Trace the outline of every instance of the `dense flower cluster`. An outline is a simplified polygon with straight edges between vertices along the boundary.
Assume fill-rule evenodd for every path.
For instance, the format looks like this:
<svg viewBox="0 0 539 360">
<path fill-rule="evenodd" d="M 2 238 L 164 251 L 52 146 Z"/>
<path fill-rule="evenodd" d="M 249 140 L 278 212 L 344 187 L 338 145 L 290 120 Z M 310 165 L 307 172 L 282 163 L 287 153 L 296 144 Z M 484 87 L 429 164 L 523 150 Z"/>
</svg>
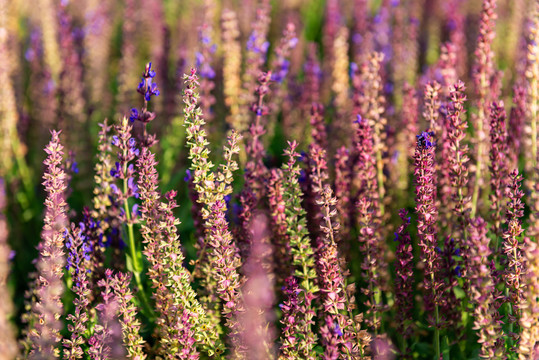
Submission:
<svg viewBox="0 0 539 360">
<path fill-rule="evenodd" d="M 104 0 L 31 2 L 0 0 L 0 330 L 0 359 L 220 360 L 521 359 L 539 359 L 539 246 L 539 155 L 537 150 L 539 9 L 537 1 L 414 1 L 386 0 L 232 1 Z"/>
</svg>

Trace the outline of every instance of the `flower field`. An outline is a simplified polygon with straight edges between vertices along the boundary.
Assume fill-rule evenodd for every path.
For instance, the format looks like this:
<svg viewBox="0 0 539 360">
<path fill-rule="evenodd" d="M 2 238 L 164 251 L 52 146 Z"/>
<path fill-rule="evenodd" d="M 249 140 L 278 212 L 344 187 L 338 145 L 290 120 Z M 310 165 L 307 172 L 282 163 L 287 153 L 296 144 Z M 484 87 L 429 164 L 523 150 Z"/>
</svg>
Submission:
<svg viewBox="0 0 539 360">
<path fill-rule="evenodd" d="M 539 177 L 538 130 L 539 100 L 539 0 L 60 0 L 0 0 L 0 359 L 68 360 L 219 359 L 259 360 L 414 359 L 539 359 Z"/>
</svg>

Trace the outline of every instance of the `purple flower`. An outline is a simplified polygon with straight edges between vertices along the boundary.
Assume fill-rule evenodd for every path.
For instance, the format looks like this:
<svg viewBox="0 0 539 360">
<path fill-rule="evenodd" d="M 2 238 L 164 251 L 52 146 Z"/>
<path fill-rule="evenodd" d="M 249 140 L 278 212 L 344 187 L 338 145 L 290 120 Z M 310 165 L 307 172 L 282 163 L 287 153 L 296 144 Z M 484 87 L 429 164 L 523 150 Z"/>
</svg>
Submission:
<svg viewBox="0 0 539 360">
<path fill-rule="evenodd" d="M 417 144 L 415 152 L 415 171 L 414 171 L 416 187 L 416 212 L 418 216 L 418 231 L 419 245 L 421 249 L 421 259 L 425 265 L 425 276 L 424 281 L 426 292 L 425 302 L 429 313 L 434 310 L 434 318 L 428 320 L 436 331 L 435 337 L 439 337 L 438 330 L 440 319 L 438 310 L 441 300 L 441 283 L 439 274 L 441 262 L 440 261 L 440 253 L 435 249 L 438 245 L 437 237 L 436 224 L 438 216 L 438 210 L 436 206 L 435 157 L 435 147 L 432 132 L 422 132 L 417 138 Z"/>
<path fill-rule="evenodd" d="M 137 89 L 138 92 L 144 95 L 145 101 L 150 101 L 152 96 L 157 96 L 161 94 L 157 88 L 157 84 L 153 83 L 153 79 L 156 75 L 155 71 L 151 69 L 152 62 L 149 62 L 146 66 L 145 70 L 142 77 Z"/>
<path fill-rule="evenodd" d="M 131 114 L 129 118 L 130 121 L 133 122 L 139 118 L 139 113 L 137 109 L 136 108 L 132 108 L 131 110 Z"/>
<path fill-rule="evenodd" d="M 264 41 L 263 43 L 259 44 L 257 44 L 257 37 L 254 31 L 249 37 L 246 46 L 247 46 L 247 50 L 255 53 L 260 54 L 265 56 L 270 45 L 268 41 Z"/>
<path fill-rule="evenodd" d="M 120 175 L 122 171 L 121 166 L 119 162 L 115 162 L 115 168 L 114 168 L 110 170 L 110 175 L 115 178 L 120 178 Z"/>
<path fill-rule="evenodd" d="M 138 187 L 135 182 L 133 177 L 130 177 L 128 180 L 127 185 L 128 183 L 128 190 L 131 196 L 138 198 L 139 196 L 138 191 Z"/>
<path fill-rule="evenodd" d="M 411 238 L 408 231 L 410 220 L 408 213 L 404 208 L 398 212 L 402 222 L 395 233 L 395 239 L 398 243 L 396 251 L 396 257 L 395 270 L 396 274 L 395 283 L 395 310 L 398 329 L 406 340 L 411 334 L 412 326 L 413 310 L 414 306 L 411 297 L 413 293 L 413 281 L 414 274 L 413 270 L 414 264 L 412 245 Z M 404 352 L 408 349 L 400 349 Z"/>
<path fill-rule="evenodd" d="M 335 326 L 334 331 L 335 335 L 339 336 L 339 337 L 343 336 L 343 334 L 342 330 L 337 322 L 336 324 L 335 322 Z"/>
<path fill-rule="evenodd" d="M 62 168 L 63 154 L 63 147 L 59 139 L 60 132 L 52 131 L 52 138 L 45 150 L 47 157 L 44 162 L 46 170 L 43 176 L 45 190 L 47 194 L 45 216 L 41 242 L 38 246 L 39 256 L 36 267 L 39 271 L 36 292 L 37 299 L 32 306 L 32 312 L 37 320 L 29 335 L 29 339 L 31 344 L 30 357 L 55 358 L 55 349 L 62 337 L 59 333 L 63 327 L 61 317 L 63 306 L 61 299 L 64 291 L 63 270 L 65 263 L 63 236 L 67 222 L 65 197 L 66 183 L 66 174 Z"/>
<path fill-rule="evenodd" d="M 434 133 L 432 131 L 428 132 L 424 131 L 421 134 L 416 136 L 418 142 L 418 146 L 425 147 L 423 148 L 428 149 L 434 146 L 435 146 L 435 142 L 433 138 Z"/>
</svg>

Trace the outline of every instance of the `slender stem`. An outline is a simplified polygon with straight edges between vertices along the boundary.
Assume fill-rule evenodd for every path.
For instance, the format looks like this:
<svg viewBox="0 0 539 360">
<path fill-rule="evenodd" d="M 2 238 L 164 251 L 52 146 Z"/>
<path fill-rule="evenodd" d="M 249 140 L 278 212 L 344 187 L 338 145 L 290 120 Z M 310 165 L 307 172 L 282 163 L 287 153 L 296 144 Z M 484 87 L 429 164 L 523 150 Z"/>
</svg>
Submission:
<svg viewBox="0 0 539 360">
<path fill-rule="evenodd" d="M 153 311 L 151 307 L 147 298 L 141 278 L 142 267 L 138 260 L 135 241 L 134 230 L 133 224 L 131 221 L 131 215 L 129 207 L 128 199 L 127 196 L 124 200 L 124 209 L 126 217 L 127 229 L 128 240 L 129 246 L 129 250 L 132 263 L 132 272 L 134 276 L 139 295 L 149 317 L 153 317 Z M 123 183 L 123 190 L 124 194 L 127 194 L 128 188 L 127 178 L 124 178 Z M 124 175 L 127 171 L 127 162 L 124 165 Z"/>
<path fill-rule="evenodd" d="M 508 308 L 508 315 L 509 319 L 511 317 L 513 313 L 512 308 L 512 304 L 509 302 L 507 302 Z M 513 333 L 513 322 L 511 321 L 507 321 L 509 322 L 508 326 L 509 326 L 508 332 L 511 333 Z M 507 339 L 508 345 L 509 343 L 509 348 L 512 348 L 513 345 L 511 336 L 508 336 Z M 506 287 L 504 293 L 505 291 L 505 296 L 507 299 L 509 295 L 509 291 L 508 287 Z"/>
<path fill-rule="evenodd" d="M 436 360 L 440 360 L 440 342 L 439 321 L 439 311 L 437 303 L 435 301 L 435 318 L 434 339 L 434 344 L 436 356 Z M 433 285 L 432 291 L 434 299 L 435 299 L 436 295 L 436 291 Z M 432 273 L 431 273 L 431 281 L 434 286 L 434 274 Z"/>
</svg>

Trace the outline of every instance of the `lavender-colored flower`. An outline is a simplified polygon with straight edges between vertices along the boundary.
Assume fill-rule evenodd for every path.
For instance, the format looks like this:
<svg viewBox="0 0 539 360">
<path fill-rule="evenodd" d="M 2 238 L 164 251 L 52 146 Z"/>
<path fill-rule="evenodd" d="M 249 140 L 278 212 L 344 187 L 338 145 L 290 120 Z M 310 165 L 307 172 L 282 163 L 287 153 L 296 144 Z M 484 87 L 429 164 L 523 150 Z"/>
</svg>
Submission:
<svg viewBox="0 0 539 360">
<path fill-rule="evenodd" d="M 76 227 L 73 223 L 70 230 L 65 229 L 65 239 L 68 250 L 67 266 L 72 276 L 72 285 L 71 289 L 75 294 L 75 298 L 73 301 L 75 308 L 74 314 L 69 314 L 66 319 L 72 323 L 68 325 L 68 329 L 71 334 L 69 339 L 63 339 L 64 353 L 64 359 L 68 360 L 80 359 L 84 357 L 82 345 L 86 342 L 84 335 L 88 329 L 87 325 L 91 293 L 90 284 L 88 278 L 88 249 L 85 245 L 85 241 L 82 229 Z"/>
<path fill-rule="evenodd" d="M 421 249 L 421 260 L 425 264 L 424 277 L 425 298 L 427 311 L 434 310 L 434 314 L 430 313 L 429 321 L 435 330 L 434 343 L 437 359 L 440 355 L 439 330 L 441 319 L 439 311 L 439 307 L 441 299 L 441 290 L 442 285 L 439 274 L 440 268 L 440 257 L 439 253 L 436 249 L 438 245 L 436 225 L 438 214 L 436 203 L 435 162 L 435 141 L 431 132 L 424 132 L 417 136 L 417 143 L 415 157 L 415 168 L 414 172 L 416 188 L 416 211 L 418 218 L 418 227 L 417 225 L 419 245 Z"/>
<path fill-rule="evenodd" d="M 206 134 L 202 127 L 205 123 L 200 110 L 197 106 L 199 95 L 196 91 L 199 84 L 195 69 L 192 69 L 190 75 L 185 75 L 186 88 L 184 91 L 184 102 L 186 105 L 184 109 L 186 133 L 186 139 L 189 145 L 189 158 L 195 166 L 191 165 L 193 180 L 192 180 L 199 195 L 199 201 L 204 204 L 209 203 L 212 191 L 206 191 L 211 183 L 208 178 L 213 167 L 213 163 L 208 159 L 209 151 L 208 147 L 209 143 L 206 138 Z"/>
<path fill-rule="evenodd" d="M 506 158 L 507 150 L 507 134 L 505 122 L 505 111 L 503 102 L 497 103 L 493 101 L 490 112 L 490 144 L 491 144 L 489 157 L 490 159 L 490 184 L 491 192 L 489 197 L 491 204 L 490 209 L 492 224 L 492 231 L 495 236 L 495 245 L 494 247 L 497 253 L 499 241 L 502 234 L 503 212 L 502 208 L 505 201 L 505 196 L 508 173 L 507 169 L 508 163 Z"/>
<path fill-rule="evenodd" d="M 292 273 L 290 244 L 287 232 L 288 227 L 286 213 L 285 214 L 286 204 L 284 199 L 283 176 L 283 172 L 279 169 L 272 169 L 268 181 L 268 188 L 267 190 L 269 206 L 271 214 L 271 223 L 273 235 L 272 238 L 274 242 L 273 246 L 275 267 L 275 271 L 277 278 L 276 284 L 284 284 L 284 282 Z"/>
<path fill-rule="evenodd" d="M 395 283 L 395 313 L 399 331 L 402 337 L 406 339 L 411 335 L 413 314 L 413 302 L 411 301 L 413 290 L 414 275 L 413 268 L 413 256 L 411 239 L 408 230 L 410 223 L 410 218 L 406 210 L 402 209 L 398 212 L 402 222 L 395 234 L 395 239 L 398 243 L 396 251 L 396 259 L 395 270 L 396 274 Z M 401 351 L 404 354 L 408 350 L 405 344 Z"/>
<path fill-rule="evenodd" d="M 478 113 L 474 120 L 474 128 L 475 138 L 477 142 L 476 149 L 476 156 L 475 175 L 472 198 L 471 218 L 475 217 L 477 211 L 480 194 L 480 190 L 483 186 L 483 172 L 487 162 L 488 137 L 489 125 L 489 107 L 491 100 L 498 96 L 495 91 L 492 91 L 492 79 L 495 74 L 494 61 L 494 52 L 492 48 L 492 43 L 495 36 L 495 21 L 497 17 L 495 12 L 496 6 L 496 0 L 483 0 L 483 4 L 479 26 L 479 34 L 475 53 L 476 57 L 473 69 L 473 77 L 477 98 Z"/>
<path fill-rule="evenodd" d="M 89 207 L 84 207 L 82 213 L 82 221 L 78 224 L 82 232 L 83 248 L 83 256 L 86 261 L 87 270 L 90 274 L 89 280 L 91 284 L 89 288 L 93 288 L 94 286 L 101 277 L 103 269 L 101 268 L 103 263 L 105 248 L 111 244 L 106 241 L 105 232 L 108 231 L 112 232 L 118 227 L 108 218 L 102 220 L 96 219 L 97 213 L 90 211 Z"/>
<path fill-rule="evenodd" d="M 208 244 L 212 250 L 208 257 L 209 263 L 214 270 L 213 275 L 217 283 L 216 290 L 223 304 L 222 313 L 226 320 L 226 325 L 231 331 L 229 335 L 236 352 L 242 351 L 239 336 L 241 330 L 238 316 L 244 311 L 240 296 L 240 277 L 238 271 L 241 264 L 241 260 L 234 242 L 232 235 L 228 229 L 228 224 L 225 218 L 224 201 L 218 199 L 210 206 L 210 214 L 206 224 L 209 230 L 208 239 Z"/>
<path fill-rule="evenodd" d="M 539 246 L 532 240 L 527 238 L 525 241 L 525 255 L 527 267 L 524 279 L 525 289 L 523 300 L 520 306 L 521 310 L 521 315 L 519 323 L 521 330 L 520 339 L 518 347 L 519 360 L 532 359 L 536 358 L 539 354 L 539 349 L 537 345 L 539 338 L 537 330 L 539 327 L 539 305 L 538 301 L 539 287 Z"/>
<path fill-rule="evenodd" d="M 169 193 L 169 203 L 160 203 L 161 195 L 158 190 L 158 177 L 156 166 L 155 155 L 147 148 L 143 148 L 142 153 L 137 162 L 141 203 L 140 208 L 142 222 L 141 231 L 145 245 L 144 253 L 151 265 L 148 270 L 148 275 L 154 289 L 155 306 L 158 314 L 157 323 L 160 327 L 161 346 L 159 352 L 163 354 L 170 353 L 176 348 L 183 348 L 178 356 L 183 359 L 189 359 L 198 358 L 199 354 L 195 347 L 199 343 L 202 349 L 213 352 L 222 352 L 216 339 L 216 333 L 208 325 L 208 320 L 203 309 L 200 305 L 190 284 L 191 277 L 183 265 L 183 255 L 176 231 L 177 220 L 172 213 L 177 204 L 173 200 L 175 193 Z M 167 265 L 167 258 L 171 260 Z"/>
<path fill-rule="evenodd" d="M 446 137 L 447 146 L 443 145 L 443 150 L 449 159 L 442 159 L 441 172 L 442 176 L 447 175 L 449 179 L 448 184 L 450 188 L 442 193 L 440 206 L 449 202 L 452 213 L 457 216 L 455 222 L 452 215 L 445 212 L 448 229 L 451 231 L 449 237 L 454 239 L 456 248 L 461 249 L 466 252 L 468 233 L 468 225 L 470 217 L 470 197 L 468 193 L 468 147 L 464 142 L 468 125 L 464 117 L 465 113 L 464 104 L 466 100 L 464 83 L 459 81 L 450 88 L 451 100 L 443 129 L 443 133 Z M 455 306 L 451 302 L 458 303 L 454 298 L 453 301 L 446 301 L 444 306 L 453 307 L 448 311 L 455 316 L 458 315 L 454 312 Z M 457 258 L 455 266 L 460 266 L 464 278 L 466 275 L 466 266 Z M 449 290 L 452 298 L 453 291 L 451 287 Z M 444 309 L 444 314 L 449 312 Z"/>
<path fill-rule="evenodd" d="M 386 140 L 386 131 L 387 119 L 383 116 L 384 110 L 385 98 L 382 93 L 381 64 L 383 60 L 383 54 L 375 52 L 361 65 L 361 70 L 356 81 L 358 83 L 355 87 L 354 102 L 359 115 L 366 121 L 372 130 L 373 148 L 375 153 L 376 165 L 377 190 L 380 201 L 380 213 L 384 215 L 384 202 L 380 200 L 385 198 L 385 190 L 384 183 L 385 179 L 384 170 L 385 163 L 384 154 L 388 153 L 388 148 Z"/>
<path fill-rule="evenodd" d="M 441 264 L 441 277 L 444 279 L 443 288 L 444 295 L 441 297 L 440 312 L 444 314 L 444 321 L 443 326 L 453 328 L 458 327 L 461 319 L 461 300 L 455 296 L 455 289 L 459 287 L 458 279 L 463 277 L 461 276 L 466 273 L 466 268 L 462 262 L 461 256 L 462 254 L 461 249 L 455 239 L 447 235 L 444 240 L 444 247 L 440 250 Z M 468 244 L 462 248 L 467 249 Z"/>
<path fill-rule="evenodd" d="M 381 314 L 384 309 L 381 290 L 385 287 L 387 273 L 384 256 L 385 246 L 380 233 L 380 205 L 376 167 L 376 162 L 374 150 L 372 129 L 367 122 L 358 117 L 358 126 L 356 136 L 357 170 L 358 186 L 360 190 L 356 204 L 357 220 L 359 228 L 358 240 L 360 245 L 360 250 L 364 256 L 362 265 L 363 277 L 368 286 L 361 291 L 367 298 L 368 309 L 366 313 L 366 321 L 372 331 L 377 335 L 380 326 Z"/>
<path fill-rule="evenodd" d="M 123 344 L 126 350 L 128 359 L 133 360 L 143 360 L 147 358 L 142 349 L 145 342 L 139 333 L 140 329 L 140 321 L 136 318 L 138 310 L 133 300 L 134 297 L 129 287 L 131 276 L 120 272 L 115 275 L 110 279 L 112 288 L 114 292 L 118 304 L 121 321 Z"/>
<path fill-rule="evenodd" d="M 306 224 L 305 211 L 301 206 L 302 194 L 298 181 L 299 167 L 295 161 L 300 155 L 296 152 L 297 142 L 289 142 L 287 150 L 285 150 L 285 154 L 288 158 L 288 162 L 283 165 L 285 196 L 284 200 L 287 205 L 285 209 L 289 226 L 287 230 L 290 241 L 291 251 L 295 268 L 295 276 L 301 280 L 300 287 L 300 291 L 298 298 L 298 305 L 301 310 L 297 318 L 299 330 L 293 334 L 301 338 L 295 351 L 303 358 L 308 359 L 314 359 L 314 345 L 316 342 L 316 336 L 312 330 L 313 322 L 313 318 L 315 313 L 312 302 L 316 295 L 317 289 L 314 284 L 314 279 L 316 278 L 314 253 L 310 243 Z"/>
<path fill-rule="evenodd" d="M 289 276 L 285 281 L 283 289 L 284 302 L 279 305 L 282 312 L 281 323 L 283 326 L 280 340 L 281 344 L 280 350 L 282 359 L 292 360 L 297 359 L 300 355 L 298 349 L 298 342 L 302 341 L 295 336 L 301 331 L 301 324 L 298 320 L 301 315 L 300 310 L 299 295 L 301 291 L 299 287 L 297 279 L 293 276 Z"/>
<path fill-rule="evenodd" d="M 269 92 L 269 84 L 271 76 L 270 72 L 260 74 L 259 81 L 260 85 L 256 88 L 256 93 L 258 97 L 257 101 L 253 103 L 251 109 L 255 114 L 253 121 L 249 128 L 249 133 L 246 139 L 246 150 L 248 158 L 245 168 L 245 183 L 240 198 L 242 209 L 239 215 L 242 231 L 240 241 L 244 244 L 249 242 L 248 228 L 251 220 L 252 212 L 255 211 L 264 195 L 265 191 L 265 185 L 268 171 L 263 161 L 266 154 L 266 150 L 262 141 L 262 136 L 266 133 L 264 117 L 268 115 L 269 107 L 262 102 L 264 98 Z"/>
<path fill-rule="evenodd" d="M 349 317 L 354 306 L 350 302 L 347 293 L 346 277 L 341 268 L 345 266 L 345 259 L 339 255 L 336 240 L 340 225 L 336 220 L 337 214 L 337 199 L 333 196 L 333 192 L 327 181 L 328 177 L 325 156 L 325 151 L 316 144 L 310 146 L 309 154 L 312 170 L 311 186 L 319 219 L 319 228 L 316 252 L 319 283 L 323 308 L 323 312 L 326 316 L 326 326 L 321 329 L 321 339 L 325 349 L 325 357 L 330 358 L 351 352 L 358 356 L 360 348 L 367 345 L 360 342 L 352 350 L 348 345 L 360 340 L 360 325 Z"/>
<path fill-rule="evenodd" d="M 32 311 L 37 315 L 38 321 L 34 328 L 29 331 L 29 337 L 32 343 L 32 347 L 29 358 L 34 359 L 46 359 L 56 357 L 58 345 L 61 339 L 60 332 L 63 326 L 60 319 L 63 309 L 61 298 L 64 291 L 63 279 L 63 269 L 65 262 L 63 247 L 64 243 L 63 235 L 67 220 L 66 215 L 67 206 L 64 195 L 66 188 L 66 174 L 62 169 L 63 147 L 59 139 L 60 132 L 52 131 L 52 138 L 45 150 L 48 156 L 44 163 L 47 168 L 43 176 L 45 189 L 47 196 L 45 202 L 46 210 L 41 243 L 37 246 L 40 254 L 36 265 L 39 275 L 37 286 L 37 302 L 33 304 Z"/>
<path fill-rule="evenodd" d="M 103 302 L 98 304 L 96 308 L 99 314 L 99 321 L 94 327 L 94 333 L 88 341 L 89 345 L 88 353 L 92 360 L 104 360 L 108 359 L 115 360 L 125 359 L 125 350 L 122 344 L 122 334 L 121 325 L 118 318 L 119 307 L 118 298 L 114 295 L 112 285 L 112 270 L 108 269 L 105 272 L 105 277 L 98 282 L 98 286 L 102 288 L 101 295 Z"/>
<path fill-rule="evenodd" d="M 479 331 L 479 335 L 481 346 L 480 357 L 487 359 L 502 359 L 506 358 L 501 326 L 500 325 L 500 316 L 498 312 L 500 295 L 492 278 L 489 263 L 489 258 L 491 251 L 487 234 L 487 225 L 482 218 L 476 218 L 471 221 L 470 232 L 470 245 L 468 249 L 467 262 L 470 300 L 474 306 L 474 329 Z"/>
<path fill-rule="evenodd" d="M 506 301 L 510 303 L 512 314 L 509 319 L 510 322 L 518 321 L 520 311 L 519 306 L 522 301 L 524 290 L 523 276 L 524 268 L 524 257 L 521 237 L 524 230 L 522 226 L 522 218 L 524 214 L 524 206 L 522 199 L 524 194 L 521 188 L 522 177 L 517 170 L 513 170 L 510 174 L 510 182 L 508 186 L 508 194 L 509 200 L 506 213 L 507 223 L 507 228 L 502 235 L 503 241 L 503 252 L 506 254 L 508 262 L 505 270 L 504 277 L 507 290 Z"/>
</svg>

